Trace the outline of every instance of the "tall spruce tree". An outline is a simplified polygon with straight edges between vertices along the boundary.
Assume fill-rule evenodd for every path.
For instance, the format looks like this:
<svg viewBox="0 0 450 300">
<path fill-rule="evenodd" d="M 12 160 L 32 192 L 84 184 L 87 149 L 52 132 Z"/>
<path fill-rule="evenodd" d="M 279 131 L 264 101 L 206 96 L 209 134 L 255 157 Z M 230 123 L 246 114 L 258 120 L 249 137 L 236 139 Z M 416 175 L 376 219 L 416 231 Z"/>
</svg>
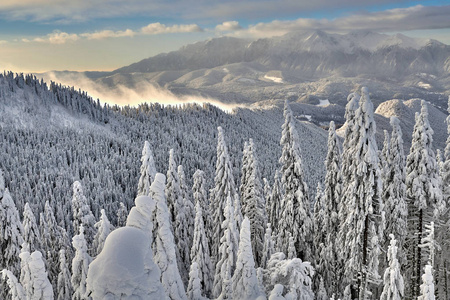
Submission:
<svg viewBox="0 0 450 300">
<path fill-rule="evenodd" d="M 156 201 L 156 209 L 154 210 L 151 222 L 153 223 L 153 243 L 152 247 L 154 255 L 154 260 L 161 270 L 161 281 L 168 297 L 172 300 L 187 299 L 181 275 L 178 268 L 177 259 L 175 252 L 176 247 L 170 220 L 170 216 L 165 195 L 166 177 L 158 172 L 151 186 L 150 193 L 151 197 Z"/>
<path fill-rule="evenodd" d="M 249 218 L 245 217 L 242 223 L 240 234 L 239 248 L 237 255 L 236 268 L 232 280 L 233 299 L 252 300 L 264 296 L 264 292 L 260 290 L 258 280 L 256 274 L 255 263 L 253 258 L 251 238 L 251 228 Z"/>
<path fill-rule="evenodd" d="M 186 286 L 188 282 L 188 269 L 190 265 L 189 251 L 188 226 L 187 213 L 184 202 L 180 184 L 180 180 L 178 175 L 177 166 L 175 162 L 174 152 L 171 148 L 169 158 L 169 167 L 167 173 L 167 181 L 165 191 L 168 206 L 170 214 L 170 218 L 173 228 L 173 234 L 176 247 L 175 252 L 177 256 L 177 261 L 179 272 Z"/>
<path fill-rule="evenodd" d="M 275 234 L 278 232 L 278 224 L 280 217 L 281 209 L 284 205 L 283 200 L 283 194 L 284 194 L 281 183 L 281 176 L 280 172 L 276 169 L 274 177 L 274 182 L 272 190 L 271 199 L 271 204 L 268 210 L 268 222 L 271 223 L 272 229 Z"/>
<path fill-rule="evenodd" d="M 180 182 L 180 187 L 182 195 L 185 211 L 187 226 L 187 239 L 188 249 L 191 249 L 194 231 L 195 210 L 195 206 L 192 199 L 191 193 L 186 181 L 186 176 L 182 165 L 178 165 L 178 175 Z"/>
<path fill-rule="evenodd" d="M 195 218 L 194 231 L 194 235 L 193 242 L 190 254 L 191 262 L 197 264 L 198 277 L 200 281 L 200 287 L 203 295 L 210 297 L 212 290 L 212 279 L 213 269 L 211 261 L 208 240 L 205 231 L 204 227 L 203 212 L 201 202 L 197 201 L 195 208 L 196 214 Z"/>
<path fill-rule="evenodd" d="M 412 136 L 412 141 L 410 151 L 406 161 L 406 194 L 409 200 L 409 207 L 408 205 L 410 234 L 409 251 L 410 255 L 407 273 L 409 275 L 410 285 L 409 284 L 410 297 L 417 298 L 420 292 L 421 273 L 424 267 L 423 253 L 420 244 L 424 234 L 424 224 L 427 222 L 438 220 L 445 208 L 441 190 L 441 181 L 432 145 L 433 139 L 433 131 L 430 126 L 428 119 L 428 111 L 425 101 L 422 101 L 422 106 L 420 114 L 416 114 L 416 121 Z"/>
<path fill-rule="evenodd" d="M 265 207 L 265 203 L 259 170 L 258 162 L 255 151 L 255 146 L 252 139 L 250 139 L 244 152 L 242 171 L 242 177 L 240 189 L 242 204 L 242 213 L 249 218 L 250 222 L 252 225 L 251 230 L 252 248 L 256 265 L 256 266 L 260 266 L 263 254 L 264 236 L 264 227 L 267 222 Z"/>
<path fill-rule="evenodd" d="M 24 240 L 29 246 L 30 252 L 34 252 L 35 250 L 42 251 L 42 244 L 40 232 L 37 224 L 35 216 L 30 206 L 27 201 L 24 206 L 23 215 L 23 220 L 22 222 L 24 231 L 23 232 L 23 236 Z"/>
<path fill-rule="evenodd" d="M 404 247 L 407 234 L 407 221 L 408 211 L 406 202 L 405 167 L 405 159 L 402 135 L 399 121 L 397 117 L 391 117 L 392 135 L 391 133 L 390 145 L 386 162 L 386 168 L 384 171 L 383 196 L 383 200 L 385 204 L 385 213 L 386 223 L 384 248 L 387 249 L 389 245 L 388 235 L 392 234 L 397 237 L 396 241 L 398 250 L 397 256 L 401 265 L 406 263 L 406 253 Z"/>
<path fill-rule="evenodd" d="M 85 196 L 81 183 L 79 181 L 75 181 L 73 184 L 72 213 L 73 211 L 73 230 L 76 231 L 80 228 L 80 225 L 83 225 L 84 231 L 84 235 L 88 248 L 89 253 L 92 255 L 96 254 L 94 249 L 92 247 L 92 243 L 94 239 L 95 233 L 95 219 L 92 213 L 91 208 L 89 202 Z"/>
<path fill-rule="evenodd" d="M 339 272 L 340 267 L 339 262 L 339 249 L 337 241 L 337 236 L 339 232 L 340 221 L 338 213 L 341 205 L 342 181 L 340 170 L 341 164 L 341 153 L 339 141 L 336 133 L 334 121 L 331 121 L 329 126 L 328 139 L 328 150 L 325 162 L 326 172 L 324 186 L 324 216 L 323 231 L 325 236 L 323 253 L 322 254 L 324 267 L 322 276 L 324 281 L 324 285 L 329 295 L 338 294 L 340 281 Z"/>
<path fill-rule="evenodd" d="M 221 225 L 223 230 L 223 234 L 220 240 L 220 247 L 215 272 L 213 290 L 213 296 L 217 298 L 227 299 L 231 291 L 231 279 L 235 271 L 239 239 L 239 234 L 237 230 L 236 222 L 234 216 L 234 209 L 231 195 L 228 195 L 223 214 L 224 214 L 224 220 Z"/>
<path fill-rule="evenodd" d="M 342 220 L 340 235 L 343 237 L 344 247 L 340 250 L 348 255 L 344 257 L 345 273 L 345 283 L 351 284 L 352 298 L 367 299 L 372 293 L 372 284 L 377 284 L 381 280 L 378 271 L 378 255 L 380 251 L 380 241 L 383 237 L 384 221 L 383 203 L 381 198 L 382 186 L 380 175 L 377 146 L 375 138 L 376 128 L 373 113 L 373 107 L 367 88 L 362 88 L 359 106 L 355 113 L 354 127 L 352 131 L 355 140 L 348 154 L 353 160 L 351 166 L 343 166 L 352 176 L 352 181 L 346 181 L 347 185 L 343 193 L 343 202 L 346 218 Z"/>
<path fill-rule="evenodd" d="M 68 265 L 66 261 L 66 253 L 64 249 L 59 250 L 59 272 L 57 281 L 56 296 L 56 300 L 71 300 L 73 291 L 72 292 L 71 276 Z"/>
<path fill-rule="evenodd" d="M 277 245 L 279 249 L 286 253 L 289 242 L 286 232 L 292 231 L 296 252 L 296 256 L 304 260 L 310 260 L 312 252 L 311 249 L 311 244 L 313 236 L 313 227 L 310 210 L 310 203 L 308 197 L 308 189 L 304 179 L 299 137 L 295 125 L 295 119 L 288 103 L 286 100 L 284 110 L 284 116 L 285 120 L 282 129 L 282 136 L 280 142 L 282 149 L 282 154 L 279 161 L 282 166 L 281 171 L 281 183 L 284 189 L 284 204 L 280 209 L 280 214 L 277 232 L 278 236 Z"/>
<path fill-rule="evenodd" d="M 150 187 L 156 175 L 156 169 L 152 152 L 148 141 L 145 141 L 144 146 L 142 152 L 141 163 L 141 167 L 140 169 L 141 175 L 139 179 L 137 195 L 148 195 L 150 191 Z"/>
<path fill-rule="evenodd" d="M 235 201 L 236 190 L 231 163 L 223 131 L 222 127 L 218 127 L 217 157 L 213 191 L 211 195 L 211 212 L 213 216 L 213 224 L 217 225 L 213 227 L 213 231 L 211 235 L 210 245 L 211 249 L 211 255 L 214 262 L 218 262 L 219 251 L 219 247 L 221 243 L 218 239 L 218 237 L 222 237 L 225 229 L 217 224 L 223 224 L 225 218 L 224 213 L 227 201 L 227 197 L 230 196 L 233 205 Z"/>
<path fill-rule="evenodd" d="M 383 291 L 381 295 L 380 300 L 400 300 L 404 298 L 404 282 L 403 277 L 401 274 L 401 267 L 397 258 L 397 252 L 398 248 L 396 245 L 396 241 L 393 234 L 390 234 L 390 245 L 388 248 L 387 258 L 388 260 L 388 266 L 385 271 L 383 279 L 384 283 L 383 287 Z"/>
<path fill-rule="evenodd" d="M 212 231 L 212 224 L 210 210 L 208 197 L 206 187 L 206 182 L 205 173 L 201 170 L 196 170 L 193 176 L 193 182 L 192 193 L 193 191 L 194 204 L 200 203 L 201 208 L 204 222 L 204 229 L 206 233 Z"/>
<path fill-rule="evenodd" d="M 79 234 L 74 236 L 72 240 L 73 246 L 75 249 L 75 255 L 72 261 L 72 273 L 71 282 L 73 289 L 73 293 L 72 300 L 88 300 L 91 298 L 86 296 L 87 287 L 86 282 L 88 271 L 89 265 L 93 259 L 89 255 L 86 241 L 84 237 L 84 227 L 82 223 L 79 228 Z"/>
</svg>

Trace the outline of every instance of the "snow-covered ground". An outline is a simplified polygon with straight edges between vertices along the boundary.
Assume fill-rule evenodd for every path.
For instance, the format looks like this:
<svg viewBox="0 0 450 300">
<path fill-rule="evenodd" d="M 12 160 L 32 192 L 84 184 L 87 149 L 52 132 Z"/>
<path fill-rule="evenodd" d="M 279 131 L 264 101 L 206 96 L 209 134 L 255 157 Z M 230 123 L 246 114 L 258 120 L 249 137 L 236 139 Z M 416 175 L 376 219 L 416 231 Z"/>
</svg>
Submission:
<svg viewBox="0 0 450 300">
<path fill-rule="evenodd" d="M 283 83 L 283 79 L 279 77 L 277 77 L 265 75 L 264 78 L 272 81 L 276 83 Z"/>
<path fill-rule="evenodd" d="M 325 100 L 319 100 L 319 104 L 317 106 L 323 107 L 329 105 L 330 103 L 328 99 L 323 99 Z"/>
</svg>

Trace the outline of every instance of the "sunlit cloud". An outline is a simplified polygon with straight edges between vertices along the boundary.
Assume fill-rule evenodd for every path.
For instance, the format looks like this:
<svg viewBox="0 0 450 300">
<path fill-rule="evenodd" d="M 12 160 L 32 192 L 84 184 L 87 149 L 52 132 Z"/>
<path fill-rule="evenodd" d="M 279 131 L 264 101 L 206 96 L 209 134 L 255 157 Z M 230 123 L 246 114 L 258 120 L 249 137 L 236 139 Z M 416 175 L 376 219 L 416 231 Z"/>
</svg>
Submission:
<svg viewBox="0 0 450 300">
<path fill-rule="evenodd" d="M 68 42 L 73 42 L 78 40 L 79 36 L 76 34 L 70 34 L 65 32 L 55 31 L 43 37 L 38 37 L 31 39 L 24 38 L 20 40 L 27 43 L 32 42 L 44 43 L 57 44 L 64 44 Z"/>
<path fill-rule="evenodd" d="M 290 21 L 282 21 L 276 20 L 266 23 L 260 23 L 250 26 L 246 29 L 230 33 L 229 35 L 240 37 L 262 38 L 266 37 L 283 35 L 289 32 L 303 30 L 322 30 L 334 32 L 346 32 L 354 30 L 367 30 L 383 32 L 416 30 L 431 29 L 450 28 L 450 5 L 444 6 L 427 7 L 422 5 L 412 6 L 414 7 L 393 9 L 377 12 L 362 12 L 350 16 L 333 19 L 323 19 L 301 18 Z"/>
<path fill-rule="evenodd" d="M 5 44 L 7 44 L 9 42 L 5 40 L 0 40 L 0 45 Z"/>
<path fill-rule="evenodd" d="M 222 32 L 230 31 L 234 31 L 242 29 L 242 28 L 239 23 L 240 22 L 234 21 L 227 21 L 220 24 L 215 27 L 216 32 L 217 31 Z"/>
<path fill-rule="evenodd" d="M 138 34 L 131 29 L 127 29 L 123 31 L 118 31 L 106 30 L 98 31 L 91 33 L 83 33 L 79 35 L 86 38 L 89 40 L 94 40 L 110 38 L 128 37 L 132 37 Z"/>
<path fill-rule="evenodd" d="M 152 23 L 146 26 L 141 28 L 141 32 L 144 34 L 148 34 L 150 35 L 155 34 L 176 33 L 202 32 L 203 30 L 201 27 L 195 24 L 167 26 L 158 22 L 156 23 Z"/>
</svg>

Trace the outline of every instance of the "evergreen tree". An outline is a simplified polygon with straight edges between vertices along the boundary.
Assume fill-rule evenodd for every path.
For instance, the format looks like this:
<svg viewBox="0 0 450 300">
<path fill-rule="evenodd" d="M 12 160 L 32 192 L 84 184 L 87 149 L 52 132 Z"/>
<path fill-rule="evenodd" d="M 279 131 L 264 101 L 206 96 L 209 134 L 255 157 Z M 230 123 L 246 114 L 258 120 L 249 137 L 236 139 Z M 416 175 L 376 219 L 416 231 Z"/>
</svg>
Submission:
<svg viewBox="0 0 450 300">
<path fill-rule="evenodd" d="M 320 227 L 325 237 L 323 242 L 324 246 L 322 256 L 323 268 L 320 272 L 327 290 L 329 294 L 338 293 L 340 280 L 339 275 L 339 247 L 337 241 L 337 236 L 339 232 L 340 221 L 338 214 L 341 204 L 342 182 L 340 170 L 341 152 L 338 137 L 336 133 L 334 121 L 331 121 L 329 126 L 328 143 L 328 150 L 325 162 L 326 172 L 324 186 L 324 198 L 323 202 L 324 206 L 324 222 L 322 226 L 316 224 L 316 228 Z M 317 259 L 317 251 L 316 256 Z"/>
<path fill-rule="evenodd" d="M 82 224 L 85 231 L 84 236 L 87 244 L 89 253 L 93 255 L 96 249 L 92 249 L 92 244 L 95 234 L 95 219 L 93 215 L 88 201 L 84 194 L 84 192 L 81 184 L 79 181 L 75 181 L 73 184 L 72 213 L 73 211 L 73 227 L 74 231 L 79 229 Z"/>
<path fill-rule="evenodd" d="M 304 178 L 302 167 L 302 161 L 300 149 L 299 138 L 295 126 L 295 120 L 291 110 L 287 101 L 285 102 L 284 115 L 285 121 L 282 127 L 282 135 L 280 143 L 282 147 L 282 154 L 279 162 L 282 164 L 281 174 L 281 182 L 284 188 L 284 204 L 281 208 L 277 232 L 278 236 L 277 247 L 286 253 L 289 242 L 286 233 L 292 230 L 296 251 L 296 257 L 307 260 L 311 259 L 311 247 L 313 226 L 310 214 L 310 203 L 308 199 L 308 190 Z"/>
<path fill-rule="evenodd" d="M 99 222 L 98 222 L 94 225 L 96 229 L 96 234 L 94 238 L 93 245 L 97 255 L 102 251 L 104 244 L 105 241 L 110 232 L 114 229 L 110 223 L 107 217 L 104 209 L 101 209 L 101 214 Z"/>
<path fill-rule="evenodd" d="M 151 197 L 156 201 L 156 208 L 153 213 L 152 219 L 153 227 L 153 243 L 152 247 L 154 255 L 154 260 L 161 270 L 161 281 L 168 297 L 173 300 L 187 299 L 184 286 L 179 272 L 175 251 L 176 247 L 170 221 L 170 216 L 167 205 L 165 194 L 165 183 L 166 177 L 158 172 L 151 186 L 150 193 Z"/>
<path fill-rule="evenodd" d="M 206 189 L 206 182 L 205 173 L 201 170 L 196 170 L 193 176 L 194 183 L 192 189 L 194 201 L 195 205 L 200 202 L 204 224 L 204 229 L 206 233 L 212 231 L 212 224 L 208 201 L 208 197 Z"/>
<path fill-rule="evenodd" d="M 263 188 L 261 183 L 258 162 L 255 152 L 255 147 L 252 139 L 250 139 L 244 150 L 243 164 L 242 169 L 242 177 L 240 189 L 242 204 L 242 212 L 249 220 L 252 225 L 251 229 L 252 247 L 256 266 L 260 266 L 263 254 L 264 236 L 264 227 L 267 222 L 265 207 L 265 202 L 263 192 Z"/>
<path fill-rule="evenodd" d="M 287 255 L 287 259 L 292 259 L 296 258 L 296 252 L 294 239 L 291 233 L 289 231 L 288 233 L 288 246 Z"/>
<path fill-rule="evenodd" d="M 255 299 L 264 295 L 264 292 L 259 289 L 259 284 L 256 276 L 255 263 L 253 258 L 251 238 L 251 231 L 249 218 L 245 217 L 242 223 L 240 234 L 240 239 L 235 271 L 232 280 L 233 299 L 239 299 L 246 300 Z"/>
<path fill-rule="evenodd" d="M 58 275 L 57 285 L 56 292 L 56 299 L 59 300 L 71 300 L 73 291 L 72 290 L 71 279 L 71 275 L 69 269 L 69 267 L 66 261 L 66 253 L 64 249 L 59 250 L 59 269 L 60 271 Z"/>
<path fill-rule="evenodd" d="M 275 284 L 274 287 L 271 292 L 269 298 L 269 300 L 285 300 L 285 296 L 284 298 L 283 295 L 284 286 L 280 284 Z"/>
<path fill-rule="evenodd" d="M 274 182 L 272 190 L 271 199 L 271 205 L 269 209 L 268 210 L 268 222 L 270 222 L 274 233 L 277 233 L 278 228 L 278 224 L 280 217 L 281 209 L 284 205 L 283 200 L 283 192 L 284 194 L 281 184 L 280 177 L 280 173 L 277 169 L 275 172 L 274 178 Z"/>
<path fill-rule="evenodd" d="M 88 300 L 91 298 L 86 296 L 86 282 L 88 271 L 89 265 L 92 260 L 88 253 L 87 243 L 84 237 L 84 227 L 82 223 L 79 228 L 79 234 L 74 236 L 72 240 L 73 246 L 75 249 L 75 255 L 72 261 L 72 271 L 71 282 L 73 289 L 73 293 L 72 300 Z"/>
<path fill-rule="evenodd" d="M 424 234 L 424 223 L 439 219 L 445 208 L 445 203 L 443 200 L 441 189 L 441 180 L 438 173 L 438 168 L 432 146 L 433 136 L 433 131 L 430 126 L 428 119 L 428 113 L 425 101 L 422 101 L 422 106 L 420 114 L 416 114 L 416 122 L 413 131 L 411 149 L 406 161 L 406 196 L 410 199 L 408 210 L 410 217 L 409 225 L 411 237 L 409 244 L 409 252 L 411 256 L 408 258 L 409 262 L 410 288 L 411 298 L 419 297 L 420 275 L 424 265 L 423 255 L 420 244 Z"/>
<path fill-rule="evenodd" d="M 126 207 L 123 202 L 120 202 L 118 211 L 117 212 L 117 227 L 122 227 L 126 226 L 127 217 L 128 215 L 128 211 Z"/>
<path fill-rule="evenodd" d="M 174 152 L 171 148 L 169 158 L 169 167 L 167 173 L 167 181 L 165 191 L 167 201 L 170 214 L 170 218 L 173 228 L 173 235 L 176 247 L 175 251 L 177 259 L 177 263 L 179 271 L 184 283 L 187 285 L 188 281 L 188 267 L 190 266 L 189 247 L 187 212 L 180 185 L 180 182 L 174 157 Z"/>
<path fill-rule="evenodd" d="M 1 270 L 3 280 L 6 281 L 6 285 L 9 287 L 3 290 L 3 292 L 7 295 L 9 295 L 11 300 L 21 300 L 26 299 L 26 295 L 21 284 L 20 283 L 12 272 L 6 269 Z M 2 299 L 8 299 L 6 297 Z"/>
<path fill-rule="evenodd" d="M 42 251 L 42 243 L 39 229 L 38 228 L 34 214 L 31 209 L 27 201 L 24 207 L 23 214 L 23 220 L 22 222 L 24 231 L 24 235 L 23 237 L 25 242 L 29 245 L 30 251 L 36 251 L 34 250 Z"/>
<path fill-rule="evenodd" d="M 196 214 L 195 218 L 194 231 L 194 237 L 192 246 L 190 254 L 190 258 L 192 262 L 191 269 L 195 262 L 197 270 L 197 276 L 199 280 L 200 288 L 203 294 L 207 296 L 211 295 L 212 288 L 212 284 L 213 284 L 211 275 L 213 274 L 213 270 L 211 262 L 208 241 L 204 228 L 203 213 L 201 203 L 200 201 L 197 201 L 195 208 Z"/>
<path fill-rule="evenodd" d="M 272 189 L 269 182 L 266 178 L 263 178 L 264 191 L 265 205 L 265 209 L 267 217 L 267 221 L 269 222 L 270 218 L 270 212 L 272 204 L 272 198 L 271 200 L 272 193 Z"/>
<path fill-rule="evenodd" d="M 26 296 L 27 295 L 26 299 L 46 300 L 50 300 L 54 299 L 53 289 L 47 276 L 47 272 L 45 270 L 45 265 L 40 252 L 36 251 L 31 254 L 27 251 L 23 251 L 20 256 L 23 261 L 23 265 L 26 265 L 26 269 L 22 268 L 22 272 L 27 273 L 25 277 L 21 275 L 21 280 L 23 277 L 22 285 L 24 288 Z"/>
<path fill-rule="evenodd" d="M 393 234 L 397 239 L 398 250 L 397 255 L 401 265 L 406 263 L 406 255 L 404 247 L 407 234 L 407 217 L 408 213 L 405 196 L 406 191 L 405 180 L 405 161 L 402 134 L 399 121 L 397 117 L 391 117 L 392 132 L 388 154 L 386 161 L 387 165 L 384 171 L 384 177 L 383 200 L 385 204 L 385 216 L 386 220 L 385 241 L 385 248 L 388 248 L 388 238 L 387 233 Z"/>
<path fill-rule="evenodd" d="M 0 247 L 1 251 L 0 260 L 0 269 L 7 269 L 13 273 L 11 274 L 18 274 L 20 270 L 20 263 L 19 259 L 20 247 L 23 242 L 23 229 L 16 206 L 11 197 L 8 189 L 5 189 L 2 173 L 0 171 Z M 8 290 L 3 282 L 0 286 L 0 298 L 4 299 L 8 299 Z M 15 282 L 13 277 L 4 274 L 4 276 L 8 276 L 10 283 Z M 14 290 L 10 293 L 16 293 Z"/>
<path fill-rule="evenodd" d="M 182 165 L 178 165 L 178 175 L 180 182 L 180 187 L 182 195 L 185 211 L 187 226 L 187 239 L 188 249 L 191 249 L 192 245 L 194 230 L 194 222 L 196 213 L 195 212 L 195 207 L 191 197 L 190 190 L 187 185 L 186 180 L 186 176 Z"/>
<path fill-rule="evenodd" d="M 267 226 L 265 234 L 263 252 L 262 260 L 261 265 L 262 268 L 266 268 L 268 262 L 272 254 L 275 253 L 275 248 L 274 243 L 272 238 L 272 234 L 271 223 L 267 223 Z"/>
<path fill-rule="evenodd" d="M 230 159 L 223 131 L 221 127 L 218 127 L 218 134 L 217 153 L 216 168 L 214 182 L 214 189 L 212 195 L 212 200 L 210 204 L 213 217 L 213 222 L 211 223 L 216 225 L 223 224 L 225 218 L 224 213 L 228 195 L 231 197 L 231 204 L 235 203 L 234 199 L 236 193 L 236 189 Z M 214 226 L 211 235 L 210 245 L 211 249 L 211 255 L 214 261 L 219 261 L 219 247 L 221 244 L 216 237 L 223 237 L 225 229 L 223 226 Z M 229 274 L 230 278 L 233 274 Z"/>
<path fill-rule="evenodd" d="M 422 280 L 423 282 L 420 286 L 420 294 L 417 299 L 420 300 L 435 300 L 435 289 L 433 276 L 432 267 L 430 264 L 426 264 L 424 268 L 425 272 L 422 276 Z"/>
<path fill-rule="evenodd" d="M 380 251 L 380 241 L 383 237 L 384 221 L 383 203 L 381 196 L 381 185 L 377 146 L 375 136 L 376 131 L 372 105 L 367 88 L 362 88 L 359 107 L 356 111 L 353 132 L 355 142 L 353 147 L 349 151 L 353 160 L 351 166 L 347 167 L 349 172 L 353 174 L 353 182 L 345 187 L 343 196 L 346 216 L 342 221 L 340 234 L 344 241 L 344 247 L 341 251 L 347 254 L 344 260 L 345 268 L 345 281 L 348 285 L 352 281 L 352 298 L 366 299 L 371 293 L 371 284 L 379 282 L 380 278 L 378 271 L 378 255 Z"/>
<path fill-rule="evenodd" d="M 387 255 L 388 259 L 388 266 L 385 271 L 383 279 L 384 281 L 384 285 L 380 300 L 399 300 L 403 299 L 404 295 L 404 284 L 403 277 L 400 271 L 400 265 L 397 259 L 397 254 L 398 248 L 396 245 L 396 241 L 393 234 L 390 234 L 390 244 Z"/>
<path fill-rule="evenodd" d="M 232 199 L 230 195 L 228 195 L 226 205 L 224 209 L 224 220 L 221 226 L 223 230 L 223 234 L 220 240 L 220 247 L 215 272 L 213 290 L 214 298 L 230 299 L 232 298 L 226 298 L 230 295 L 231 289 L 231 279 L 234 273 L 236 266 L 237 250 L 238 252 L 239 234 L 236 228 L 236 222 L 234 216 L 234 209 Z"/>
<path fill-rule="evenodd" d="M 148 141 L 145 141 L 143 151 L 142 149 L 141 166 L 140 170 L 141 174 L 139 179 L 137 195 L 148 195 L 150 191 L 150 187 L 156 175 L 156 169 L 152 152 Z"/>
<path fill-rule="evenodd" d="M 194 261 L 193 261 L 190 268 L 189 278 L 189 282 L 188 286 L 187 293 L 188 300 L 205 300 L 206 298 L 202 296 L 202 291 L 200 282 L 198 266 L 196 262 Z"/>
</svg>

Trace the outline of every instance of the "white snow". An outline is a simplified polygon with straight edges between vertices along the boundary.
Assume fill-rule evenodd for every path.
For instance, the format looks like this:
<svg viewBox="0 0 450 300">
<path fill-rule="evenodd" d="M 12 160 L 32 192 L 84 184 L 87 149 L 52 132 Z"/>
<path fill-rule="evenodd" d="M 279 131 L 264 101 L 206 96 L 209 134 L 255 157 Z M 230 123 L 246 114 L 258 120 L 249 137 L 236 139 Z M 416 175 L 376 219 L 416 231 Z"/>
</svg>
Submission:
<svg viewBox="0 0 450 300">
<path fill-rule="evenodd" d="M 328 99 L 321 100 L 320 98 L 319 102 L 320 103 L 316 106 L 323 107 L 330 105 L 330 103 Z"/>
<path fill-rule="evenodd" d="M 94 299 L 167 299 L 162 290 L 159 276 L 160 272 L 155 272 L 149 269 L 148 256 L 152 254 L 150 236 L 139 229 L 127 226 L 115 230 L 109 234 L 102 251 L 90 265 L 87 280 L 87 287 L 91 294 L 90 296 Z"/>
<path fill-rule="evenodd" d="M 277 77 L 265 75 L 264 78 L 272 81 L 276 83 L 283 83 L 283 79 L 279 77 Z"/>
</svg>

